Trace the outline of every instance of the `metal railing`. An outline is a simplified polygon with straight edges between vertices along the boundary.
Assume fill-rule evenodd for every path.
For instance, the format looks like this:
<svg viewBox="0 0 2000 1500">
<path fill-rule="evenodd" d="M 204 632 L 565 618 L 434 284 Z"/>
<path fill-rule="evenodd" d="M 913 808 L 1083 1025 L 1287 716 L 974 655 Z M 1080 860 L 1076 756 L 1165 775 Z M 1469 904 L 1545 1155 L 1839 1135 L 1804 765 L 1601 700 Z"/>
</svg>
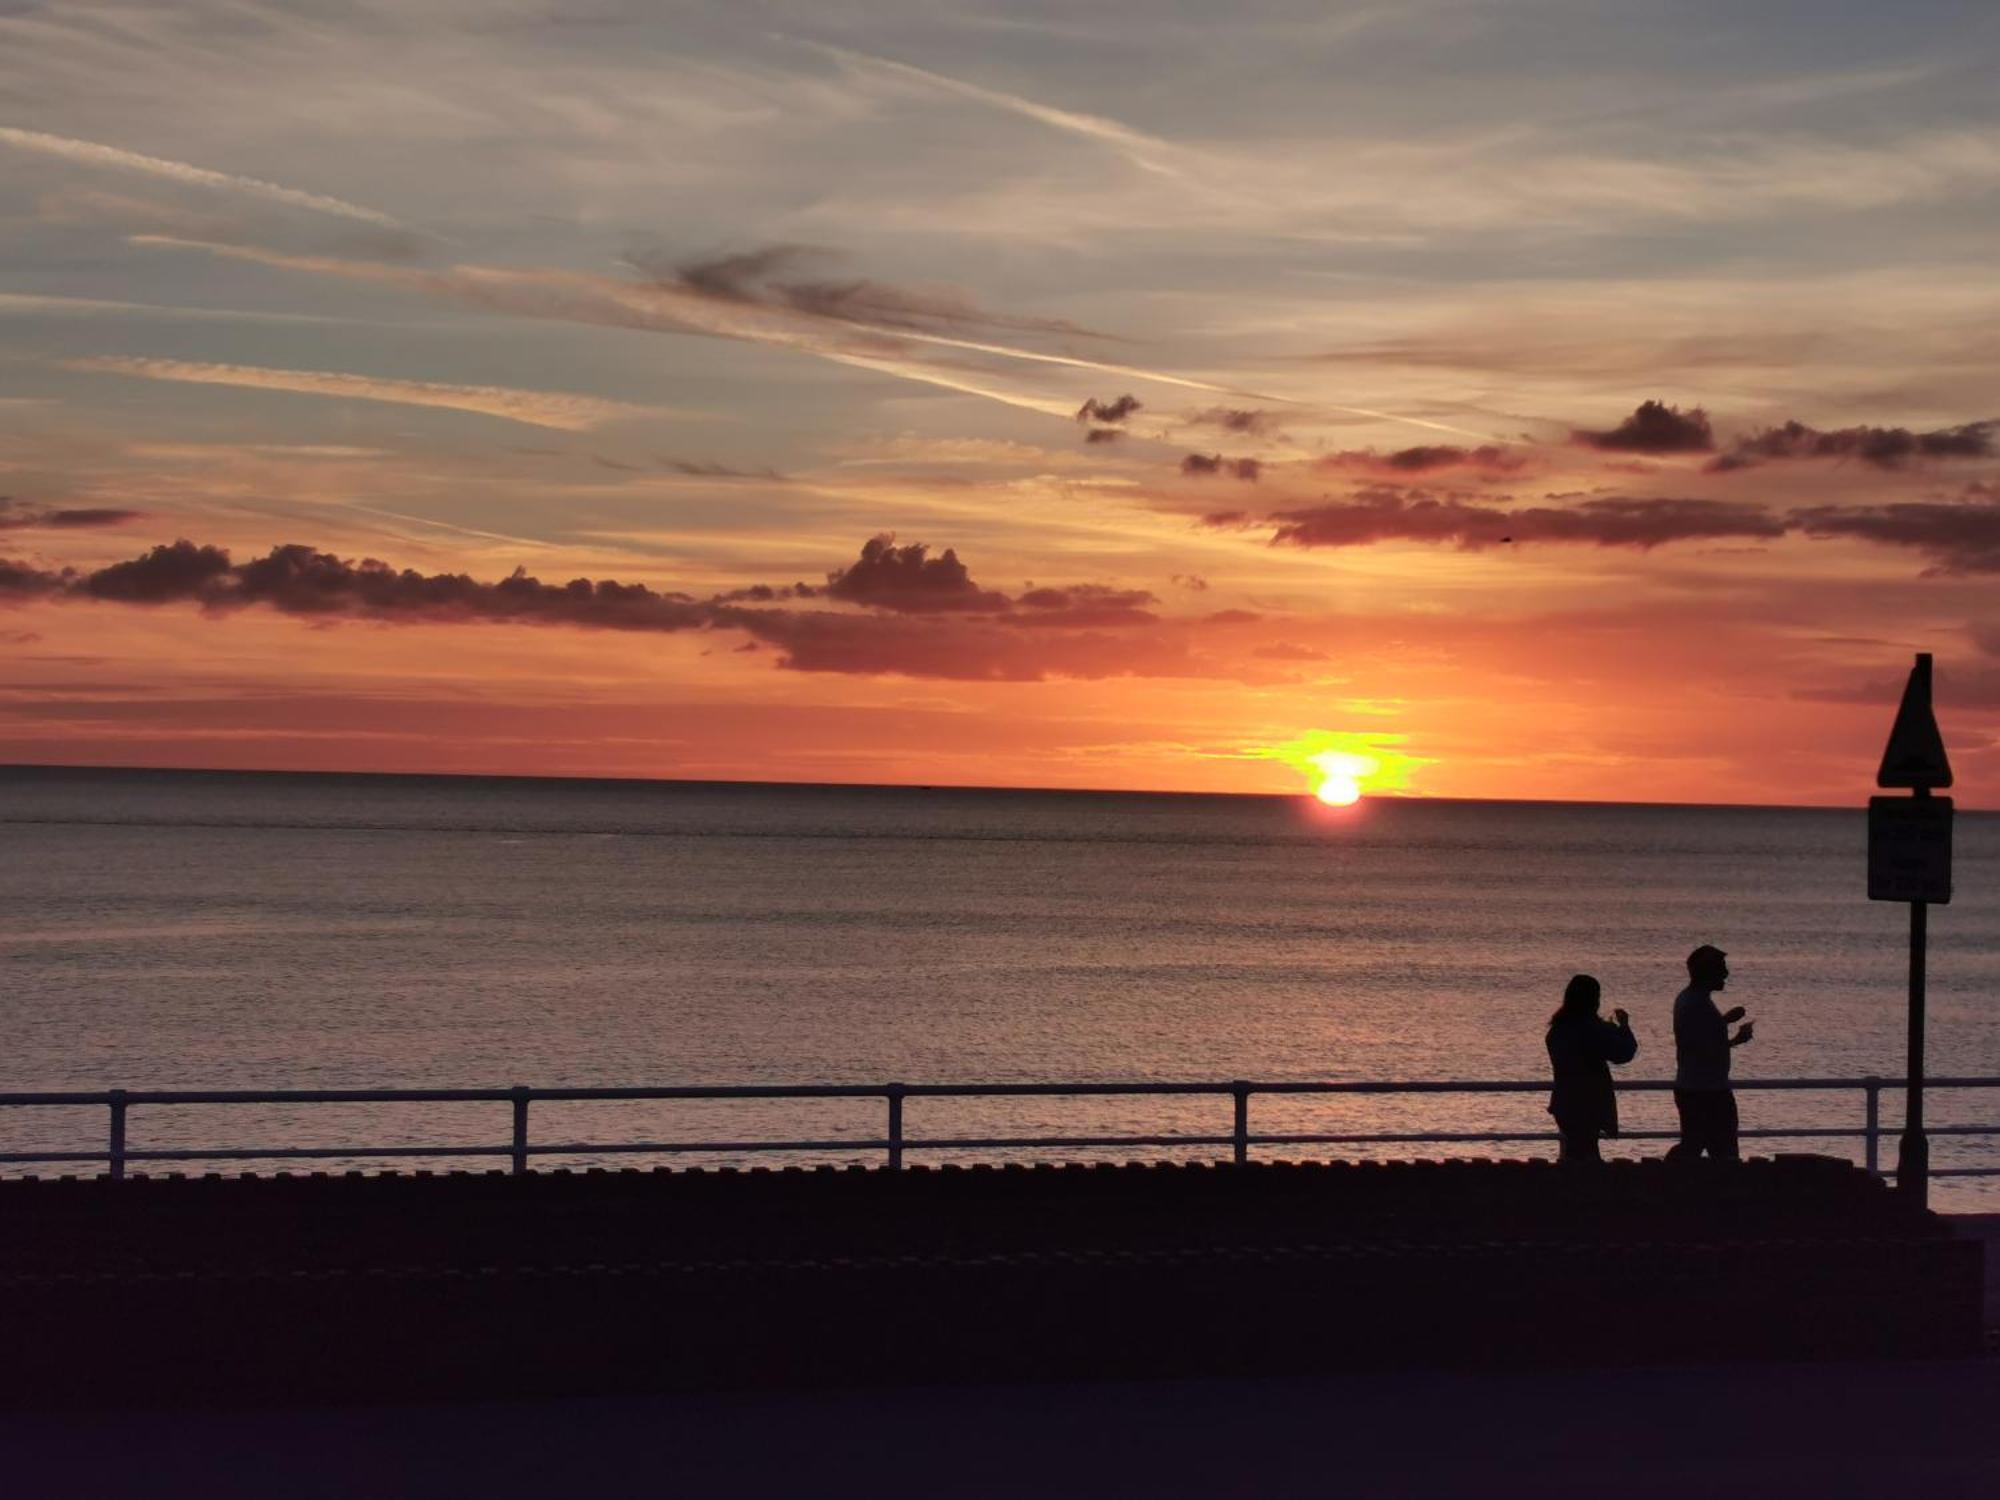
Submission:
<svg viewBox="0 0 2000 1500">
<path fill-rule="evenodd" d="M 103 1162 L 113 1179 L 123 1179 L 129 1163 L 311 1159 L 506 1158 L 514 1173 L 526 1173 L 532 1157 L 638 1154 L 661 1155 L 781 1152 L 884 1153 L 887 1169 L 901 1170 L 906 1152 L 929 1150 L 1081 1149 L 1227 1147 L 1232 1161 L 1244 1163 L 1254 1147 L 1317 1145 L 1379 1146 L 1553 1142 L 1554 1131 L 1251 1132 L 1250 1101 L 1257 1096 L 1546 1093 L 1547 1081 L 1249 1081 L 1225 1082 L 1140 1082 L 876 1084 L 445 1089 L 129 1090 L 0 1093 L 0 1107 L 105 1107 L 110 1115 L 105 1151 L 0 1152 L 0 1164 Z M 453 1145 L 142 1148 L 128 1143 L 128 1113 L 135 1106 L 267 1105 L 502 1102 L 511 1106 L 512 1136 L 502 1145 Z M 753 1100 L 879 1099 L 886 1105 L 886 1131 L 880 1138 L 701 1140 L 537 1143 L 529 1135 L 529 1110 L 535 1102 Z M 1116 1097 L 1122 1096 L 1211 1096 L 1233 1101 L 1229 1133 L 911 1137 L 904 1129 L 904 1102 L 914 1098 Z M 1881 1095 L 1903 1089 L 1904 1079 L 1868 1078 L 1745 1079 L 1733 1082 L 1736 1091 L 1862 1092 L 1865 1115 L 1861 1126 L 1781 1126 L 1744 1129 L 1741 1136 L 1756 1139 L 1860 1139 L 1868 1171 L 1880 1173 L 1881 1118 Z M 1932 1089 L 2000 1089 L 2000 1077 L 1945 1077 L 1926 1080 Z M 1932 1137 L 2000 1136 L 2000 1125 L 1940 1125 L 1927 1130 Z M 1931 1177 L 2000 1177 L 2000 1167 L 1932 1167 Z M 1671 1091 L 1669 1080 L 1619 1081 L 1621 1093 Z M 1630 1131 L 1624 1140 L 1675 1139 L 1674 1131 Z"/>
</svg>

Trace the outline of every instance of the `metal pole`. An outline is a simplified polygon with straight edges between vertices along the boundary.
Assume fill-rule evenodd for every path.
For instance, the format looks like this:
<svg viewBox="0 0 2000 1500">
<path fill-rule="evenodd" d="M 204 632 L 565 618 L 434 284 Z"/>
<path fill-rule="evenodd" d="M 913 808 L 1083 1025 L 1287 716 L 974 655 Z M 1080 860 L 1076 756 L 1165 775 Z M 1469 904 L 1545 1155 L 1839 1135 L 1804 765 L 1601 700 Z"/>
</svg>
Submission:
<svg viewBox="0 0 2000 1500">
<path fill-rule="evenodd" d="M 890 1171 L 900 1171 L 903 1166 L 903 1109 L 905 1085 L 893 1082 L 885 1087 L 888 1106 L 887 1147 L 887 1166 Z"/>
<path fill-rule="evenodd" d="M 1250 1086 L 1246 1082 L 1238 1081 L 1231 1085 L 1234 1097 L 1233 1158 L 1237 1165 L 1247 1164 L 1248 1140 L 1248 1113 Z"/>
<path fill-rule="evenodd" d="M 525 1174 L 528 1169 L 528 1113 L 531 1094 L 527 1086 L 517 1085 L 511 1090 L 512 1102 L 512 1172 L 517 1175 Z"/>
<path fill-rule="evenodd" d="M 1928 1142 L 1924 1130 L 1924 1069 L 1925 965 L 1927 934 L 1927 902 L 1911 902 L 1909 974 L 1908 1055 L 1905 1126 L 1900 1142 L 1897 1187 L 1919 1207 L 1927 1207 L 1929 1160 Z M 1916 795 L 1928 795 L 1921 788 Z"/>
<path fill-rule="evenodd" d="M 110 1123 L 108 1156 L 109 1176 L 114 1180 L 122 1180 L 125 1175 L 127 1108 L 126 1090 L 113 1088 L 109 1093 Z"/>
<path fill-rule="evenodd" d="M 1880 1080 L 1870 1075 L 1864 1082 L 1866 1101 L 1865 1146 L 1865 1169 L 1872 1175 L 1879 1175 L 1879 1128 Z"/>
</svg>

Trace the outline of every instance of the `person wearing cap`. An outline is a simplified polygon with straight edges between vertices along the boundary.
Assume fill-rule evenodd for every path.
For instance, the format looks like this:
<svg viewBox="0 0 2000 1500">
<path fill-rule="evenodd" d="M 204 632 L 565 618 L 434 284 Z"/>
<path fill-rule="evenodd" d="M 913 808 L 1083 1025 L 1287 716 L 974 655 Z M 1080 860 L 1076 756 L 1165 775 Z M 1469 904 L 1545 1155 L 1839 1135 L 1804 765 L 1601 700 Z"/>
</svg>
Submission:
<svg viewBox="0 0 2000 1500">
<path fill-rule="evenodd" d="M 1729 1080 L 1732 1048 L 1751 1042 L 1754 1029 L 1741 1006 L 1721 1011 L 1713 996 L 1725 987 L 1729 973 L 1724 952 L 1705 943 L 1689 954 L 1686 963 L 1690 983 L 1677 995 L 1672 1013 L 1677 1058 L 1674 1097 L 1680 1121 L 1680 1140 L 1667 1153 L 1668 1160 L 1695 1160 L 1705 1154 L 1718 1162 L 1739 1160 L 1738 1112 Z M 1743 1022 L 1732 1035 L 1730 1026 Z"/>
</svg>

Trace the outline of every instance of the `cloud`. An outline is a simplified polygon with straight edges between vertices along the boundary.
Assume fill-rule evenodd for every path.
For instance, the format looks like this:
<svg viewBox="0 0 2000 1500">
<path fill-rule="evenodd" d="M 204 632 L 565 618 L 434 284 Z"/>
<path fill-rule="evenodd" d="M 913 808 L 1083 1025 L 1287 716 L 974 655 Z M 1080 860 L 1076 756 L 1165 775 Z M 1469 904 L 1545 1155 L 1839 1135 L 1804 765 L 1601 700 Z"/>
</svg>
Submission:
<svg viewBox="0 0 2000 1500">
<path fill-rule="evenodd" d="M 64 368 L 156 380 L 220 385 L 459 410 L 529 425 L 567 430 L 586 430 L 617 420 L 648 414 L 648 409 L 598 397 L 569 393 L 392 379 L 335 372 L 282 369 L 140 357 L 98 356 L 63 361 Z"/>
<path fill-rule="evenodd" d="M 232 573 L 231 557 L 224 549 L 179 540 L 171 544 L 157 546 L 139 558 L 118 562 L 84 576 L 75 588 L 94 599 L 148 605 L 194 600 L 219 609 L 230 604 L 220 588 Z"/>
<path fill-rule="evenodd" d="M 193 604 L 214 615 L 259 606 L 291 615 L 364 619 L 405 623 L 520 623 L 647 631 L 685 630 L 713 623 L 713 608 L 682 595 L 661 594 L 641 585 L 578 578 L 564 585 L 546 585 L 521 570 L 498 582 L 482 583 L 461 574 L 425 574 L 369 559 L 355 562 L 300 544 L 279 545 L 264 556 L 237 564 L 224 549 L 181 540 L 91 572 L 37 570 L 0 560 L 0 593 L 47 595 L 134 605 Z"/>
<path fill-rule="evenodd" d="M 1508 543 L 1558 542 L 1647 549 L 1677 541 L 1776 538 L 1787 530 L 1784 522 L 1757 505 L 1704 499 L 1611 497 L 1589 500 L 1570 508 L 1540 506 L 1509 509 L 1453 497 L 1437 498 L 1420 491 L 1361 490 L 1350 501 L 1274 513 L 1273 544 L 1306 547 L 1344 547 L 1394 540 L 1449 543 L 1468 551 Z"/>
<path fill-rule="evenodd" d="M 139 510 L 112 508 L 71 508 L 59 509 L 33 505 L 0 496 L 0 530 L 33 529 L 85 529 L 117 526 L 146 518 L 147 513 Z"/>
<path fill-rule="evenodd" d="M 627 252 L 626 262 L 659 285 L 685 290 L 717 301 L 786 308 L 815 317 L 873 327 L 937 333 L 971 328 L 1102 337 L 1067 321 L 1002 314 L 981 308 L 960 290 L 948 287 L 906 288 L 865 278 L 806 277 L 798 274 L 802 267 L 843 259 L 840 252 L 825 247 L 797 244 L 778 244 L 706 259 L 674 263 L 656 249 Z"/>
<path fill-rule="evenodd" d="M 1036 630 L 986 618 L 883 616 L 862 616 L 805 611 L 746 612 L 738 624 L 783 653 L 780 665 L 792 671 L 894 675 L 962 681 L 1039 681 L 1055 678 L 1093 680 L 1131 676 L 1208 676 L 1190 654 L 1183 636 L 1152 631 Z"/>
<path fill-rule="evenodd" d="M 1122 439 L 1124 435 L 1123 430 L 1116 428 L 1092 428 L 1086 434 L 1086 442 L 1093 445 L 1113 443 Z"/>
<path fill-rule="evenodd" d="M 146 607 L 186 604 L 217 618 L 255 607 L 317 621 L 360 620 L 399 625 L 496 624 L 671 633 L 710 629 L 738 631 L 778 651 L 783 669 L 977 681 L 1211 675 L 1190 653 L 1184 631 L 1167 629 L 1145 606 L 1155 602 L 1150 592 L 1089 584 L 1027 590 L 1018 601 L 976 587 L 951 549 L 934 558 L 919 544 L 898 548 L 884 535 L 866 543 L 856 564 L 830 574 L 828 585 L 753 586 L 702 598 L 609 580 L 545 583 L 521 569 L 493 583 L 458 574 L 428 574 L 369 559 L 354 562 L 303 544 L 286 544 L 239 564 L 224 549 L 182 540 L 88 573 L 0 559 L 0 601 L 57 600 Z M 861 612 L 792 608 L 810 597 L 865 605 Z"/>
<path fill-rule="evenodd" d="M 1932 560 L 1932 574 L 1971 574 L 2000 573 L 2000 500 L 1971 499 L 1844 506 L 1833 505 L 1799 508 L 1790 513 L 1791 525 L 1818 539 L 1849 538 L 1911 549 Z"/>
<path fill-rule="evenodd" d="M 1075 420 L 1080 423 L 1094 423 L 1119 424 L 1141 409 L 1143 404 L 1137 397 L 1128 393 L 1120 396 L 1110 402 L 1101 402 L 1095 397 L 1087 398 L 1075 414 Z"/>
<path fill-rule="evenodd" d="M 897 548 L 892 535 L 882 534 L 867 541 L 857 562 L 828 575 L 825 593 L 831 598 L 904 613 L 926 613 L 1005 610 L 1011 606 L 1007 596 L 979 588 L 953 549 L 947 548 L 940 556 L 930 558 L 926 544 L 913 543 Z"/>
<path fill-rule="evenodd" d="M 1118 628 L 1156 624 L 1159 617 L 1145 607 L 1159 602 L 1154 594 L 1143 589 L 1117 589 L 1099 585 L 1075 585 L 1061 588 L 1034 588 L 1021 593 L 1016 601 L 1023 611 L 1014 620 L 1021 626 L 1041 628 Z"/>
<path fill-rule="evenodd" d="M 740 469 L 718 463 L 686 460 L 656 456 L 656 462 L 661 468 L 690 477 L 787 482 L 787 476 L 772 468 L 754 469 Z"/>
<path fill-rule="evenodd" d="M 141 174 L 186 185 L 241 194 L 281 204 L 396 229 L 404 227 L 393 217 L 337 198 L 286 187 L 260 179 L 212 170 L 176 161 L 143 155 L 116 147 L 31 130 L 0 126 L 0 144 L 93 166 Z"/>
<path fill-rule="evenodd" d="M 1713 434 L 1706 412 L 1697 406 L 1684 412 L 1656 400 L 1646 400 L 1616 427 L 1605 431 L 1576 430 L 1570 435 L 1575 443 L 1605 451 L 1649 453 L 1656 454 L 1713 451 Z"/>
<path fill-rule="evenodd" d="M 1213 455 L 1191 453 L 1184 456 L 1180 468 L 1184 475 L 1200 477 L 1221 475 L 1253 483 L 1260 477 L 1262 463 L 1254 458 L 1228 459 L 1219 454 Z"/>
<path fill-rule="evenodd" d="M 1365 473 L 1387 478 L 1407 477 L 1462 468 L 1468 468 L 1497 473 L 1517 471 L 1526 465 L 1527 459 L 1498 445 L 1483 445 L 1471 448 L 1455 445 L 1423 445 L 1385 452 L 1372 449 L 1343 451 L 1317 460 L 1312 467 L 1323 471 Z"/>
<path fill-rule="evenodd" d="M 1216 407 L 1194 413 L 1186 419 L 1190 425 L 1211 425 L 1228 432 L 1251 435 L 1270 435 L 1276 431 L 1277 423 L 1273 414 L 1264 410 Z"/>
<path fill-rule="evenodd" d="M 1184 179 L 1191 152 L 1161 138 L 1148 135 L 1110 118 L 1059 109 L 1019 95 L 981 86 L 893 60 L 876 57 L 827 44 L 806 41 L 801 43 L 854 69 L 871 70 L 962 97 L 1036 122 L 1060 132 L 1108 146 L 1133 164 L 1152 174 Z"/>
<path fill-rule="evenodd" d="M 1156 370 L 953 335 L 914 326 L 890 327 L 838 318 L 784 303 L 717 295 L 671 279 L 640 283 L 549 267 L 510 268 L 467 264 L 435 269 L 282 252 L 241 245 L 189 241 L 165 236 L 134 236 L 133 242 L 166 248 L 191 249 L 226 258 L 388 287 L 497 313 L 610 327 L 736 339 L 782 347 L 844 364 L 1052 415 L 1070 415 L 1070 402 L 1036 391 L 1005 388 L 1012 375 L 982 370 L 983 379 L 969 378 L 964 361 L 937 357 L 922 345 L 1072 369 L 1091 370 L 1188 389 L 1242 395 L 1230 387 Z M 1417 421 L 1371 412 L 1386 419 Z"/>
<path fill-rule="evenodd" d="M 1707 466 L 1712 471 L 1726 471 L 1778 460 L 1854 458 L 1882 469 L 1898 469 L 1912 459 L 1981 459 L 1995 456 L 1994 436 L 2000 433 L 2000 419 L 1989 419 L 1921 433 L 1902 428 L 1859 426 L 1825 432 L 1793 420 L 1735 440 L 1730 449 Z"/>
<path fill-rule="evenodd" d="M 1311 648 L 1288 643 L 1274 643 L 1254 648 L 1251 654 L 1260 659 L 1291 662 L 1318 662 L 1330 659 L 1327 653 Z"/>
</svg>

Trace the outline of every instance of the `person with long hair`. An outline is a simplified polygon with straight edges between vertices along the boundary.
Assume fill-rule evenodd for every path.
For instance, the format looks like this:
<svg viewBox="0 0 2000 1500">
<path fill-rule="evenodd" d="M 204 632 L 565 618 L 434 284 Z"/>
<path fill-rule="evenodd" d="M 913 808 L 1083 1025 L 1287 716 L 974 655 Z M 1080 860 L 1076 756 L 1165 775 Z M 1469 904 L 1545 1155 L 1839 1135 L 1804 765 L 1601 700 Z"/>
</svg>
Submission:
<svg viewBox="0 0 2000 1500">
<path fill-rule="evenodd" d="M 1600 1016 L 1601 985 L 1593 975 L 1577 974 L 1568 981 L 1560 1008 L 1552 1015 L 1545 1039 L 1555 1081 L 1547 1110 L 1554 1116 L 1561 1138 L 1560 1160 L 1569 1165 L 1601 1162 L 1599 1138 L 1619 1135 L 1616 1095 L 1609 1064 L 1627 1064 L 1636 1054 L 1638 1045 L 1625 1010 L 1617 1009 L 1609 1022 Z"/>
</svg>

